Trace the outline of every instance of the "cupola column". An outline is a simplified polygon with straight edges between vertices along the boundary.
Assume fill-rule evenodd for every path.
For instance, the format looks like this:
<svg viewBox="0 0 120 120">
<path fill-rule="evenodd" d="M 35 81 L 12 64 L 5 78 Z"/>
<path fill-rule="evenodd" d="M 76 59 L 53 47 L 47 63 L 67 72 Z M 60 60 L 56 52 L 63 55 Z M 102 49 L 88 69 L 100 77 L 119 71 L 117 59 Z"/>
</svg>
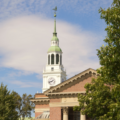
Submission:
<svg viewBox="0 0 120 120">
<path fill-rule="evenodd" d="M 47 65 L 49 65 L 49 53 L 47 56 Z"/>
</svg>

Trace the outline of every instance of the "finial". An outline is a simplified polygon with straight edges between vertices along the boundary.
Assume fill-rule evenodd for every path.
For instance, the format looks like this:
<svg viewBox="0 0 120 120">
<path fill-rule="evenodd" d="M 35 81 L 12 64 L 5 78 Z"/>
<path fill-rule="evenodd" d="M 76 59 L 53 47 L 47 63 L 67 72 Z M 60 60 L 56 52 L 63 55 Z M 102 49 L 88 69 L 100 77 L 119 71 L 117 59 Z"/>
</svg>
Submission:
<svg viewBox="0 0 120 120">
<path fill-rule="evenodd" d="M 54 17 L 56 17 L 57 6 L 53 9 L 54 11 Z"/>
</svg>

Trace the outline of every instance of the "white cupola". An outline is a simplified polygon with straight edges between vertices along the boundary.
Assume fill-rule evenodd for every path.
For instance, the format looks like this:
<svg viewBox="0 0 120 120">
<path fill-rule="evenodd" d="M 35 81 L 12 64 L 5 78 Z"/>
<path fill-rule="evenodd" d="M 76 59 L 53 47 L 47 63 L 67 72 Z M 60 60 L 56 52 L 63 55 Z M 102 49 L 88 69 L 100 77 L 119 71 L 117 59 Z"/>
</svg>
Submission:
<svg viewBox="0 0 120 120">
<path fill-rule="evenodd" d="M 43 88 L 42 90 L 43 92 L 50 88 L 52 86 L 54 86 L 61 83 L 62 82 L 66 80 L 66 71 L 65 71 L 63 66 L 62 63 L 62 51 L 60 47 L 59 46 L 59 39 L 57 38 L 56 27 L 56 14 L 57 8 L 55 9 L 54 20 L 54 29 L 53 36 L 51 40 L 51 45 L 49 49 L 48 48 L 47 59 L 47 64 L 44 70 L 43 71 Z"/>
</svg>

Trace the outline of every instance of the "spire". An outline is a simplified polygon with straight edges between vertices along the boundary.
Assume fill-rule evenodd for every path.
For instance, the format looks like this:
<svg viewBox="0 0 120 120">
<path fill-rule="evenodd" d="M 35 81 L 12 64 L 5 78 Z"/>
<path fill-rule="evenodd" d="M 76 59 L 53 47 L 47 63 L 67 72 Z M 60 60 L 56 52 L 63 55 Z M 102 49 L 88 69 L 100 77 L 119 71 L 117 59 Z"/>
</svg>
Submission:
<svg viewBox="0 0 120 120">
<path fill-rule="evenodd" d="M 54 11 L 54 29 L 53 36 L 57 36 L 56 29 L 56 16 L 57 6 L 53 9 Z"/>
<path fill-rule="evenodd" d="M 59 39 L 57 38 L 56 25 L 56 18 L 57 14 L 56 16 L 57 7 L 56 7 L 52 10 L 54 10 L 54 29 L 53 36 L 51 40 L 52 41 L 59 41 Z"/>
<path fill-rule="evenodd" d="M 55 18 L 56 14 L 54 14 L 54 18 L 55 16 L 54 21 L 54 33 L 56 33 L 56 16 Z"/>
</svg>

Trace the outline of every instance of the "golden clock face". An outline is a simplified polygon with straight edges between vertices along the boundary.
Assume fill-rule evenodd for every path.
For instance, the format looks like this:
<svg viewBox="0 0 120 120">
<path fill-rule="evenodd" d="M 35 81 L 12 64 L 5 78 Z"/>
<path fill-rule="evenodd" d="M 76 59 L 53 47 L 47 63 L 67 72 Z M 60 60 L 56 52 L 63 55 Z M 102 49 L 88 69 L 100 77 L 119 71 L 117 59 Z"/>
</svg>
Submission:
<svg viewBox="0 0 120 120">
<path fill-rule="evenodd" d="M 48 83 L 51 85 L 54 85 L 55 83 L 55 79 L 52 77 L 48 79 Z"/>
</svg>

